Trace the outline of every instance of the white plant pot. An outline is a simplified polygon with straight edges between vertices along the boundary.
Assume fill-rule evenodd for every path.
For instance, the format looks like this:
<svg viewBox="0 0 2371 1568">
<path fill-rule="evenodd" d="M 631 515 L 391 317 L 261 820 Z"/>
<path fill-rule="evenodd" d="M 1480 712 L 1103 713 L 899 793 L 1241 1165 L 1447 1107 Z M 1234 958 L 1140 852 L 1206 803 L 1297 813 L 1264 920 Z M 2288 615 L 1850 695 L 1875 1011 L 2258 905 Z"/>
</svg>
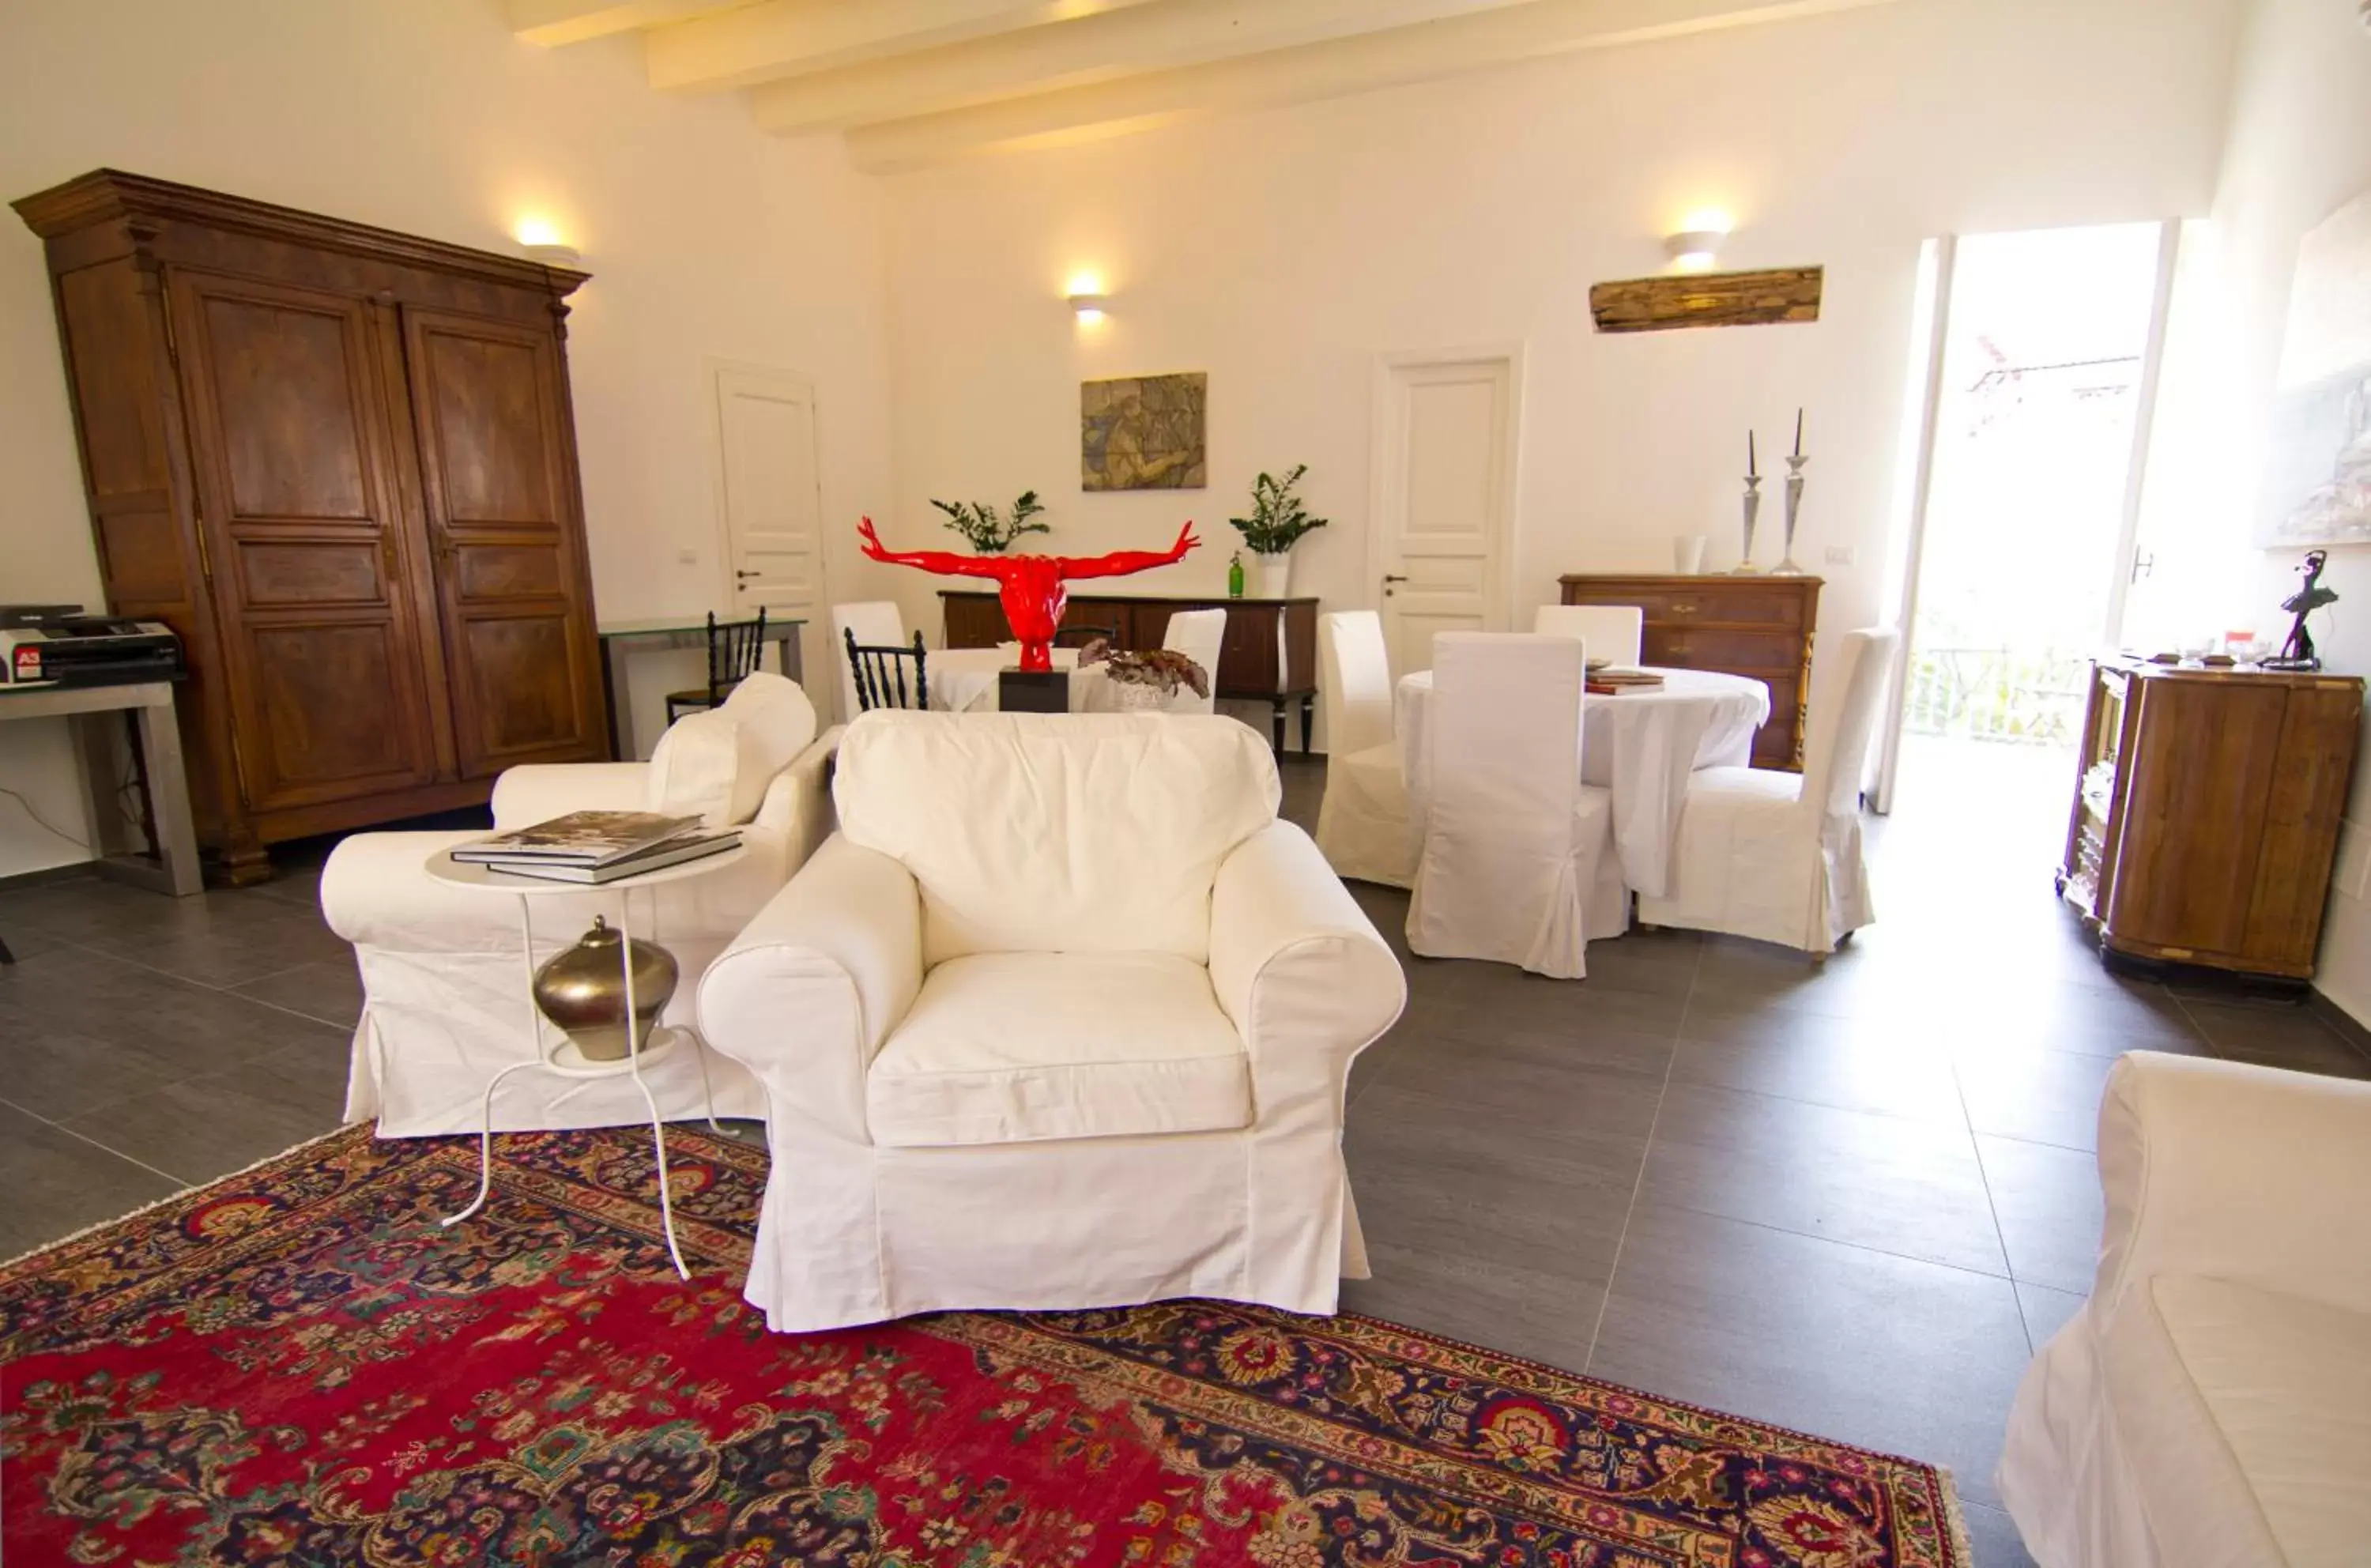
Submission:
<svg viewBox="0 0 2371 1568">
<path fill-rule="evenodd" d="M 1108 683 L 1115 709 L 1123 712 L 1153 711 L 1162 709 L 1167 699 L 1157 686 L 1143 683 L 1114 680 Z"/>
<path fill-rule="evenodd" d="M 1253 576 L 1254 597 L 1266 599 L 1281 599 L 1289 596 L 1291 555 L 1288 551 L 1276 553 L 1255 553 L 1255 569 Z"/>
</svg>

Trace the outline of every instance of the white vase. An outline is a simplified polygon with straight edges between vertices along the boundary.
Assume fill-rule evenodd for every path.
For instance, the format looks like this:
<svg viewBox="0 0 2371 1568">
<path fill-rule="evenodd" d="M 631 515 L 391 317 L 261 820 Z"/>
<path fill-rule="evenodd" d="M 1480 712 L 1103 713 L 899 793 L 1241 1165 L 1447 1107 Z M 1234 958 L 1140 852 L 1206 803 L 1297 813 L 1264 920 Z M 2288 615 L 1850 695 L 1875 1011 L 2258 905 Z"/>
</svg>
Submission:
<svg viewBox="0 0 2371 1568">
<path fill-rule="evenodd" d="M 1115 680 L 1108 683 L 1115 709 L 1123 712 L 1152 711 L 1162 709 L 1167 701 L 1158 686 L 1146 683 Z"/>
<path fill-rule="evenodd" d="M 1281 599 L 1289 596 L 1290 574 L 1291 557 L 1289 551 L 1271 553 L 1255 552 L 1254 597 L 1265 599 Z"/>
</svg>

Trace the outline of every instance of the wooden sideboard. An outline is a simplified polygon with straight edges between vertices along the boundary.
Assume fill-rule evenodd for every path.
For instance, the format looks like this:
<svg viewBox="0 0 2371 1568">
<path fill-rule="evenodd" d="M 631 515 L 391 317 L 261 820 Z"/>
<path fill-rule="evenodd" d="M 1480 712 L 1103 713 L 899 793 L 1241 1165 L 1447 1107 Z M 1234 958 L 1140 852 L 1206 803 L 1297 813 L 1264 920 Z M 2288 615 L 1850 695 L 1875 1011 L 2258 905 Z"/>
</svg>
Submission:
<svg viewBox="0 0 2371 1568">
<path fill-rule="evenodd" d="M 1145 594 L 1081 594 L 1069 597 L 1062 626 L 1101 628 L 1116 632 L 1119 646 L 1136 651 L 1161 648 L 1172 614 L 1216 607 L 1229 612 L 1213 694 L 1222 699 L 1263 701 L 1270 704 L 1274 745 L 1280 754 L 1285 744 L 1287 705 L 1297 700 L 1300 709 L 1301 751 L 1309 754 L 1316 686 L 1316 598 L 1202 598 Z M 942 590 L 944 645 L 950 649 L 992 647 L 1012 638 L 998 595 L 978 591 Z"/>
<path fill-rule="evenodd" d="M 1747 575 L 1620 575 L 1578 574 L 1560 577 L 1561 599 L 1565 605 L 1638 606 L 1645 614 L 1642 662 L 1649 665 L 1727 673 L 1763 681 L 1771 690 L 1771 717 L 1755 736 L 1752 755 L 1753 767 L 1799 771 L 1809 671 L 1822 578 L 1808 576 Z"/>
<path fill-rule="evenodd" d="M 2365 685 L 2352 676 L 2171 667 L 2111 659 L 2094 664 L 2065 857 L 2057 878 L 2061 894 L 2099 927 L 2102 948 L 2111 953 L 2300 980 L 2311 977 L 2355 750 Z"/>
</svg>

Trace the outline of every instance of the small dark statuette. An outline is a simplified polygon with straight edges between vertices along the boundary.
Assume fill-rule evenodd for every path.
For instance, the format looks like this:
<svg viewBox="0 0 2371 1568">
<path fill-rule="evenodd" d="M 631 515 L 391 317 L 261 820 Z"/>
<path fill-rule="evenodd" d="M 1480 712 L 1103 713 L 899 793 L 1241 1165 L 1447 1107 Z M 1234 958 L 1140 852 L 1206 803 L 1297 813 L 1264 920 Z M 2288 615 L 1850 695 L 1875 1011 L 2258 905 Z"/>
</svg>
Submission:
<svg viewBox="0 0 2371 1568">
<path fill-rule="evenodd" d="M 2304 581 L 2299 590 L 2282 603 L 2281 608 L 2294 613 L 2296 618 L 2279 657 L 2263 662 L 2266 669 L 2287 671 L 2319 671 L 2322 665 L 2307 626 L 2307 617 L 2312 611 L 2338 601 L 2337 592 L 2319 585 L 2319 579 L 2328 559 L 2326 550 L 2308 550 L 2301 569 Z"/>
</svg>

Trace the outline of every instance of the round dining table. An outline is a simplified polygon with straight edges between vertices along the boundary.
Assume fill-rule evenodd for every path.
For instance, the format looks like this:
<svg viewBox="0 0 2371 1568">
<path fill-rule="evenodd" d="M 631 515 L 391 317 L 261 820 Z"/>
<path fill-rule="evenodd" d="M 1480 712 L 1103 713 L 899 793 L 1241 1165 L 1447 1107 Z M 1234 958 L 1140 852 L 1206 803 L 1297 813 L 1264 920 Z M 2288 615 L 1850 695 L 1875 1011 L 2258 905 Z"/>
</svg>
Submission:
<svg viewBox="0 0 2371 1568">
<path fill-rule="evenodd" d="M 1769 719 L 1771 701 L 1767 686 L 1759 680 L 1713 672 L 1658 668 L 1663 686 L 1583 697 L 1580 781 L 1610 790 L 1616 849 L 1629 888 L 1649 897 L 1666 896 L 1671 859 L 1690 774 L 1700 767 L 1749 766 L 1754 733 Z M 1394 728 L 1412 799 L 1429 795 L 1421 786 L 1428 762 L 1427 726 L 1434 692 L 1430 670 L 1404 675 L 1395 690 Z"/>
</svg>

